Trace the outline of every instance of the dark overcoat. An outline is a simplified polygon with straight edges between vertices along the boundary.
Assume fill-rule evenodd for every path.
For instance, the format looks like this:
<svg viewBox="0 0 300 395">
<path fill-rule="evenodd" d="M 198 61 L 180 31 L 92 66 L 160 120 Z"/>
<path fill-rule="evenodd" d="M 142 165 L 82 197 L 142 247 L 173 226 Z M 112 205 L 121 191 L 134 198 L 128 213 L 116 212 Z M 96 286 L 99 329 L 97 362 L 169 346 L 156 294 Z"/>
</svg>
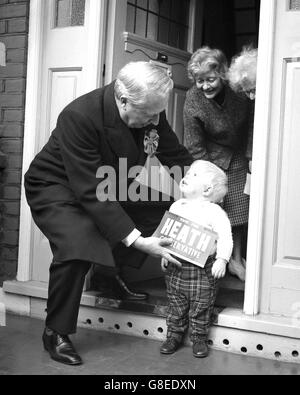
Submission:
<svg viewBox="0 0 300 395">
<path fill-rule="evenodd" d="M 48 142 L 35 158 L 25 176 L 25 190 L 34 221 L 48 239 L 56 261 L 67 261 L 77 259 L 113 266 L 112 248 L 130 234 L 135 229 L 134 214 L 135 206 L 117 201 L 108 201 L 100 202 L 96 194 L 100 181 L 96 173 L 104 166 L 110 166 L 116 169 L 116 174 L 119 174 L 119 158 L 127 159 L 128 169 L 137 165 L 144 165 L 146 158 L 144 150 L 144 129 L 130 130 L 121 119 L 114 97 L 114 83 L 89 93 L 75 100 L 63 110 L 59 116 L 56 126 Z M 175 165 L 188 166 L 192 163 L 192 158 L 185 148 L 181 145 L 166 119 L 165 113 L 161 113 L 159 124 L 156 129 L 160 137 L 158 157 L 162 164 L 171 167 Z"/>
</svg>

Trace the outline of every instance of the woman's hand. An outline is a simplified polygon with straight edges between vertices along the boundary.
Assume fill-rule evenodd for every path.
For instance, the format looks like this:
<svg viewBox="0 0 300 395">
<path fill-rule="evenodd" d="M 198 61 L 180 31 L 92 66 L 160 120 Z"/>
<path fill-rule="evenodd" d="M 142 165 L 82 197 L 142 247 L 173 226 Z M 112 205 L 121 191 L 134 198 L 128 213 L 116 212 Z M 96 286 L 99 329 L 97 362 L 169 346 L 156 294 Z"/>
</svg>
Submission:
<svg viewBox="0 0 300 395">
<path fill-rule="evenodd" d="M 180 262 L 175 259 L 164 247 L 171 245 L 174 241 L 172 239 L 164 238 L 150 237 L 146 238 L 140 237 L 133 243 L 133 246 L 139 250 L 144 252 L 153 257 L 158 258 L 163 258 L 169 262 L 181 267 Z"/>
</svg>

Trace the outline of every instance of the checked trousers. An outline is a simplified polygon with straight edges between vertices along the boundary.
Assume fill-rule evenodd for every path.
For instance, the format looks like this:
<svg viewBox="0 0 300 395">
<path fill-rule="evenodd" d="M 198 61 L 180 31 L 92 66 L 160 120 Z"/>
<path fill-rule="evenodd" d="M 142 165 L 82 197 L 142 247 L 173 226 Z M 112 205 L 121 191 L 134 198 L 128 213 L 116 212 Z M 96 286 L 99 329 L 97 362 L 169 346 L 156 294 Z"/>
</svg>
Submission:
<svg viewBox="0 0 300 395">
<path fill-rule="evenodd" d="M 181 269 L 172 264 L 166 274 L 166 282 L 168 302 L 167 324 L 168 332 L 167 337 L 175 337 L 180 341 L 190 325 L 191 339 L 194 343 L 194 341 L 207 338 L 212 319 L 213 310 L 216 298 L 217 290 L 217 282 L 213 277 L 211 273 L 212 266 L 215 260 L 210 256 L 204 269 L 187 262 L 183 261 Z"/>
</svg>

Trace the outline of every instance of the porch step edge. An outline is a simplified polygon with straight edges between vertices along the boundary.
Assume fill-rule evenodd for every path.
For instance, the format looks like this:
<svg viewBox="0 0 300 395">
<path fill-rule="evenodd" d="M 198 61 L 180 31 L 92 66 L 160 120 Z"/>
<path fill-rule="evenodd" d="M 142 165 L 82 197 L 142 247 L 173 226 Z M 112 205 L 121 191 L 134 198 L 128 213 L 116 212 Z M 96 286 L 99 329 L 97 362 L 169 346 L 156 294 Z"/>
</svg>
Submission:
<svg viewBox="0 0 300 395">
<path fill-rule="evenodd" d="M 242 310 L 233 308 L 224 308 L 218 315 L 217 321 L 214 324 L 215 327 L 234 328 L 247 331 L 279 336 L 288 337 L 294 339 L 300 339 L 300 324 L 291 318 L 264 314 L 260 314 L 256 316 L 249 316 L 244 314 Z M 33 281 L 26 282 L 8 281 L 3 284 L 3 291 L 6 293 L 26 296 L 35 299 L 47 299 L 47 284 Z M 114 311 L 121 314 L 126 312 L 135 314 L 148 315 L 152 317 L 158 317 L 164 320 L 164 311 L 154 308 L 152 313 L 148 314 L 144 311 L 131 311 L 119 308 L 117 300 L 112 305 L 108 299 L 105 304 L 99 305 L 99 298 L 95 292 L 84 292 L 81 301 L 81 306 Z"/>
</svg>

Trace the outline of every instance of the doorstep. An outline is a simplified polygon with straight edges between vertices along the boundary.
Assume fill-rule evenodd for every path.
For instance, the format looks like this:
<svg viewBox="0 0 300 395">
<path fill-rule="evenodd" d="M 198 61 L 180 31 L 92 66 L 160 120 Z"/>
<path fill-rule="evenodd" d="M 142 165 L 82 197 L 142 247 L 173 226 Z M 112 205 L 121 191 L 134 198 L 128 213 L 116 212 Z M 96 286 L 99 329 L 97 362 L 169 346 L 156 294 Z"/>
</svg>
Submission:
<svg viewBox="0 0 300 395">
<path fill-rule="evenodd" d="M 209 346 L 214 349 L 237 354 L 300 364 L 300 329 L 292 326 L 292 320 L 287 318 L 260 314 L 256 316 L 246 316 L 240 308 L 216 308 L 216 320 L 210 331 L 209 338 Z M 101 296 L 96 292 L 83 292 L 77 326 L 93 330 L 98 330 L 155 340 L 161 342 L 165 340 L 167 330 L 165 317 L 166 313 L 166 303 L 158 296 L 152 297 L 146 302 L 126 302 Z M 28 315 L 34 318 L 45 319 L 46 315 L 47 284 L 33 281 L 28 282 L 6 281 L 3 286 L 4 300 L 9 302 L 8 311 L 14 313 L 14 300 L 19 298 L 24 299 L 29 307 Z M 192 345 L 187 335 L 185 341 L 186 346 Z"/>
<path fill-rule="evenodd" d="M 248 331 L 300 339 L 300 330 L 299 326 L 294 326 L 292 318 L 263 314 L 259 314 L 255 316 L 245 315 L 241 308 L 228 308 L 217 308 L 217 316 L 214 325 L 222 327 L 233 328 Z M 90 307 L 99 309 L 119 311 L 160 317 L 164 318 L 166 315 L 166 299 L 159 295 L 150 297 L 148 301 L 144 301 L 132 302 L 103 297 L 94 291 L 87 291 L 82 294 L 81 306 Z M 11 281 L 6 281 L 3 285 L 3 293 L 26 296 L 32 298 L 43 299 L 47 299 L 48 286 L 47 283 L 32 281 L 25 282 Z"/>
</svg>

